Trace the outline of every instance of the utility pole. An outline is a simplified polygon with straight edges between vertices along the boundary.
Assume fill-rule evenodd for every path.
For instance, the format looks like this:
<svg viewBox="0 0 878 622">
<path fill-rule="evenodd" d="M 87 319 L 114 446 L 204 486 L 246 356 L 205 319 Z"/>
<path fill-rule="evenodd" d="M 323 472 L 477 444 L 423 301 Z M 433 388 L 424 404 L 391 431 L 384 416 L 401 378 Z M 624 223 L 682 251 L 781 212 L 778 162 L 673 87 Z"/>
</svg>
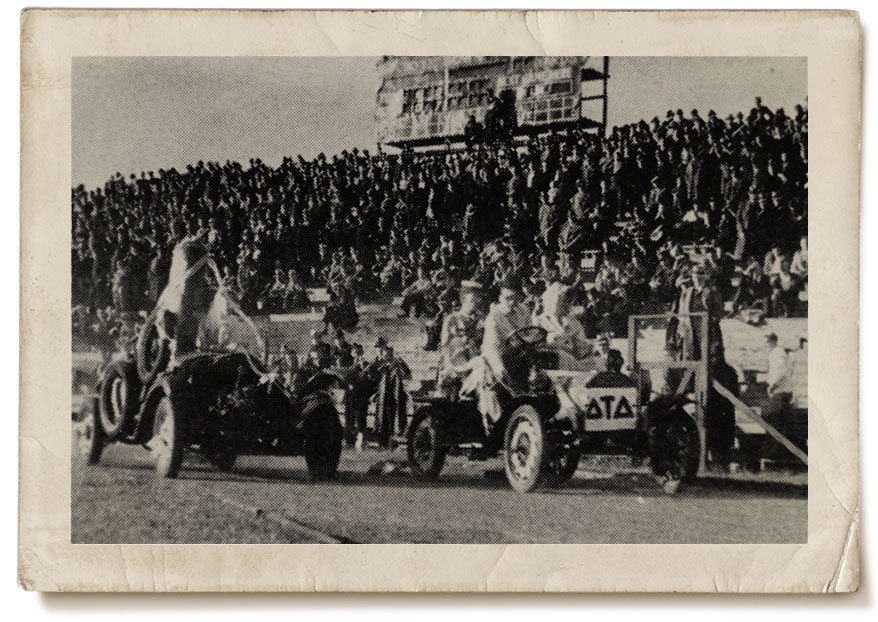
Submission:
<svg viewBox="0 0 878 622">
<path fill-rule="evenodd" d="M 609 56 L 604 56 L 603 67 L 603 99 L 602 122 L 604 135 L 606 135 L 607 129 L 608 105 L 608 90 L 609 68 Z"/>
</svg>

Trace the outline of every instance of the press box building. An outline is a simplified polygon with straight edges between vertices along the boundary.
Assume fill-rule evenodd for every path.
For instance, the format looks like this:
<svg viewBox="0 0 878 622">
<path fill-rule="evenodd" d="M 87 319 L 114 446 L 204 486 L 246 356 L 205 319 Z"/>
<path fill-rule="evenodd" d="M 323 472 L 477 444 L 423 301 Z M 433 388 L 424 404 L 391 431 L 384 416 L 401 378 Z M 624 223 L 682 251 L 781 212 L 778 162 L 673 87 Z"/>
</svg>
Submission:
<svg viewBox="0 0 878 622">
<path fill-rule="evenodd" d="M 378 143 L 383 146 L 420 148 L 463 141 L 465 127 L 471 116 L 483 124 L 496 96 L 515 108 L 515 136 L 528 136 L 573 127 L 602 132 L 606 129 L 609 57 L 563 56 L 505 56 L 431 57 L 383 56 L 377 63 L 380 84 L 377 95 L 376 112 Z"/>
</svg>

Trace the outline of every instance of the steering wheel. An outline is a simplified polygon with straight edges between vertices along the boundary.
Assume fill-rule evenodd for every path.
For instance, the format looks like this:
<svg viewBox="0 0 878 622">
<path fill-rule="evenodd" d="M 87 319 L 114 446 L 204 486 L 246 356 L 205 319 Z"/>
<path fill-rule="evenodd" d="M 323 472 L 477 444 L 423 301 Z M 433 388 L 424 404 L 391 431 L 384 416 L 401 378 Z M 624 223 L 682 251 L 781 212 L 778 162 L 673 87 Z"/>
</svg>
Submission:
<svg viewBox="0 0 878 622">
<path fill-rule="evenodd" d="M 541 327 L 537 326 L 528 326 L 517 330 L 508 337 L 504 344 L 504 349 L 508 351 L 521 349 L 527 346 L 532 347 L 541 345 L 546 342 L 547 335 L 547 331 Z"/>
<path fill-rule="evenodd" d="M 537 358 L 540 347 L 545 344 L 547 332 L 543 328 L 535 326 L 529 326 L 516 331 L 506 338 L 503 349 L 502 357 L 506 372 L 507 380 L 506 387 L 514 393 L 527 385 L 530 370 L 537 364 Z"/>
</svg>

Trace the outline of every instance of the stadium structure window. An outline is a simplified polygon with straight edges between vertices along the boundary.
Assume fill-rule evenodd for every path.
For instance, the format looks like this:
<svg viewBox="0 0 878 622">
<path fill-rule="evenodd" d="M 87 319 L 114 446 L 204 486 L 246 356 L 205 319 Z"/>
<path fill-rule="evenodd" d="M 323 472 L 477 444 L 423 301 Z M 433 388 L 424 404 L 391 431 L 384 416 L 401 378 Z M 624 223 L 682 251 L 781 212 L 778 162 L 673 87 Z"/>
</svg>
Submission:
<svg viewBox="0 0 878 622">
<path fill-rule="evenodd" d="M 570 82 L 565 80 L 552 83 L 548 89 L 548 94 L 566 94 L 570 92 Z"/>
<path fill-rule="evenodd" d="M 416 89 L 406 89 L 403 91 L 402 114 L 409 114 L 413 112 L 415 107 L 416 101 Z"/>
<path fill-rule="evenodd" d="M 423 108 L 425 112 L 434 112 L 440 108 L 439 101 L 441 93 L 440 87 L 436 86 L 424 88 L 423 101 Z"/>
</svg>

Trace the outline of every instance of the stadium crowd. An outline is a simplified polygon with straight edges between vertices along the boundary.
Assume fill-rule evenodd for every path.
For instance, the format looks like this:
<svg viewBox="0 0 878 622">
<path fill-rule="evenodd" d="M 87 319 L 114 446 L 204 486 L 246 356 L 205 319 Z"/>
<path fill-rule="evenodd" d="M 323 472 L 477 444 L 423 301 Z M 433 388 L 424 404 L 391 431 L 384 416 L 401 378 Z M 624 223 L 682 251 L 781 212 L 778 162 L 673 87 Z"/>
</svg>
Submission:
<svg viewBox="0 0 878 622">
<path fill-rule="evenodd" d="M 751 111 L 722 118 L 713 113 L 670 111 L 663 117 L 614 128 L 604 137 L 575 129 L 515 143 L 509 138 L 474 143 L 458 150 L 393 154 L 353 150 L 309 160 L 287 157 L 276 169 L 255 158 L 247 164 L 206 162 L 126 177 L 118 172 L 100 188 L 72 190 L 72 240 L 73 302 L 80 316 L 111 306 L 121 312 L 151 308 L 165 283 L 174 243 L 185 236 L 201 235 L 220 268 L 228 287 L 247 310 L 290 311 L 306 307 L 308 287 L 328 287 L 332 326 L 351 329 L 356 323 L 354 300 L 370 300 L 381 294 L 403 297 L 403 310 L 433 321 L 450 311 L 458 297 L 451 293 L 462 280 L 477 280 L 489 289 L 512 274 L 523 280 L 534 299 L 551 282 L 565 283 L 577 293 L 590 334 L 623 331 L 628 314 L 671 310 L 677 299 L 681 280 L 695 275 L 711 284 L 718 312 L 758 322 L 763 317 L 807 314 L 807 106 L 797 106 L 792 114 L 767 108 L 758 97 Z"/>
</svg>

